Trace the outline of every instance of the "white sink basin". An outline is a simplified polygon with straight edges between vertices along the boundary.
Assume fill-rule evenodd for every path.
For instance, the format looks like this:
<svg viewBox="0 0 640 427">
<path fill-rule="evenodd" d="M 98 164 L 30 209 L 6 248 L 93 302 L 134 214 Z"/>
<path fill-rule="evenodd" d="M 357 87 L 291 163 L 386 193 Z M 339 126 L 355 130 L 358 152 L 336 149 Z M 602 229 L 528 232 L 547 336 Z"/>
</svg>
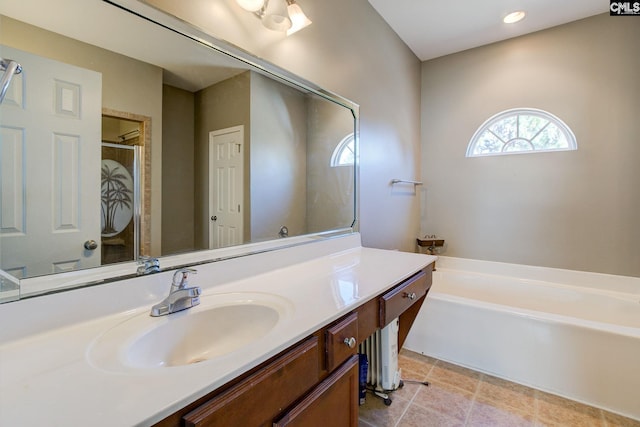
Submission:
<svg viewBox="0 0 640 427">
<path fill-rule="evenodd" d="M 228 293 L 201 297 L 201 305 L 176 313 L 160 317 L 152 317 L 146 312 L 133 317 L 117 325 L 97 338 L 89 350 L 89 359 L 95 366 L 111 370 L 134 369 L 145 369 L 191 365 L 229 355 L 277 332 L 277 326 L 293 311 L 292 304 L 287 300 L 270 294 L 250 293 Z"/>
</svg>

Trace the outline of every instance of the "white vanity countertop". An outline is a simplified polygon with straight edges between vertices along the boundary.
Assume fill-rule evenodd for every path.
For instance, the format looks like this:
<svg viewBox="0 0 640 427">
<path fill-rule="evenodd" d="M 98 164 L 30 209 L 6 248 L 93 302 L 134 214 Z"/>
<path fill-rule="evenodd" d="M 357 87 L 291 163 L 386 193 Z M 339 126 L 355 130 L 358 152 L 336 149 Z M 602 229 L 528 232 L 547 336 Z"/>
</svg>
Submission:
<svg viewBox="0 0 640 427">
<path fill-rule="evenodd" d="M 168 292 L 172 272 L 168 272 L 0 305 L 0 425 L 41 426 L 128 426 L 153 424 L 283 350 L 435 261 L 433 256 L 365 248 L 361 247 L 359 234 L 221 262 L 197 266 L 198 273 L 190 282 L 203 288 L 202 304 L 180 313 L 153 319 L 164 323 L 172 316 L 191 316 L 228 293 L 266 293 L 286 301 L 287 314 L 272 334 L 228 355 L 191 365 L 175 367 L 144 368 L 116 367 L 96 357 L 95 344 L 100 336 L 122 322 L 136 318 L 146 321 L 151 306 L 164 298 Z"/>
</svg>

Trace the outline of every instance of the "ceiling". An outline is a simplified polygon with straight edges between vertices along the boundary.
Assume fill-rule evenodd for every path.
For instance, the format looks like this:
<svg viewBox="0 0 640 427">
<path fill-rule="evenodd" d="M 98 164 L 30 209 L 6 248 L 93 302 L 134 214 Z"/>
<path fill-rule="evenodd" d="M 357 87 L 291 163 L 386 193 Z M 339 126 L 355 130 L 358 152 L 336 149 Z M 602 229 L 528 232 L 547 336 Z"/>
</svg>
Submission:
<svg viewBox="0 0 640 427">
<path fill-rule="evenodd" d="M 420 60 L 426 60 L 507 39 L 609 11 L 609 2 L 602 0 L 460 0 L 453 1 L 432 0 L 369 0 L 369 2 L 410 48 Z M 503 24 L 502 19 L 506 14 L 518 10 L 524 10 L 527 14 L 525 19 L 515 24 Z"/>
</svg>

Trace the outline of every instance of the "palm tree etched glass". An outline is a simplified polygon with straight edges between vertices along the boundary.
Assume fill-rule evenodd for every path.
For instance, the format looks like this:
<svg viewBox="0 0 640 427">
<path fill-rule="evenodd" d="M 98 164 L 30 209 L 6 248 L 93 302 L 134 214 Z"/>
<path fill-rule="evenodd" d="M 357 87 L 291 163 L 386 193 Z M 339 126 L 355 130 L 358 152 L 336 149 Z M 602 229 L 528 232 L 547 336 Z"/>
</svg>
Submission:
<svg viewBox="0 0 640 427">
<path fill-rule="evenodd" d="M 118 211 L 124 209 L 131 209 L 133 201 L 132 196 L 132 190 L 127 187 L 127 183 L 130 178 L 128 174 L 121 171 L 122 166 L 114 162 L 111 165 L 105 162 L 102 166 L 101 209 L 103 229 L 102 230 L 102 236 L 109 236 L 114 235 L 122 231 L 117 228 L 115 222 Z"/>
</svg>

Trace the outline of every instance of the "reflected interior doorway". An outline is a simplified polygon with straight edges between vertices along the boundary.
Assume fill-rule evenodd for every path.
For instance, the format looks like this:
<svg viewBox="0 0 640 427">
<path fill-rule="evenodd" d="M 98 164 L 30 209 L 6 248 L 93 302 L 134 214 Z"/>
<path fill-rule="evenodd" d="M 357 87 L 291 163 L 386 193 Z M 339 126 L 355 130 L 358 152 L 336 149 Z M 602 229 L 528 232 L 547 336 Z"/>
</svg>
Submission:
<svg viewBox="0 0 640 427">
<path fill-rule="evenodd" d="M 133 114 L 103 109 L 102 124 L 102 155 L 101 174 L 102 178 L 101 195 L 101 265 L 136 260 L 141 255 L 149 252 L 149 221 L 145 219 L 148 209 L 150 192 L 148 180 L 144 177 L 149 177 L 150 141 L 149 135 L 150 125 L 150 118 Z"/>
</svg>

